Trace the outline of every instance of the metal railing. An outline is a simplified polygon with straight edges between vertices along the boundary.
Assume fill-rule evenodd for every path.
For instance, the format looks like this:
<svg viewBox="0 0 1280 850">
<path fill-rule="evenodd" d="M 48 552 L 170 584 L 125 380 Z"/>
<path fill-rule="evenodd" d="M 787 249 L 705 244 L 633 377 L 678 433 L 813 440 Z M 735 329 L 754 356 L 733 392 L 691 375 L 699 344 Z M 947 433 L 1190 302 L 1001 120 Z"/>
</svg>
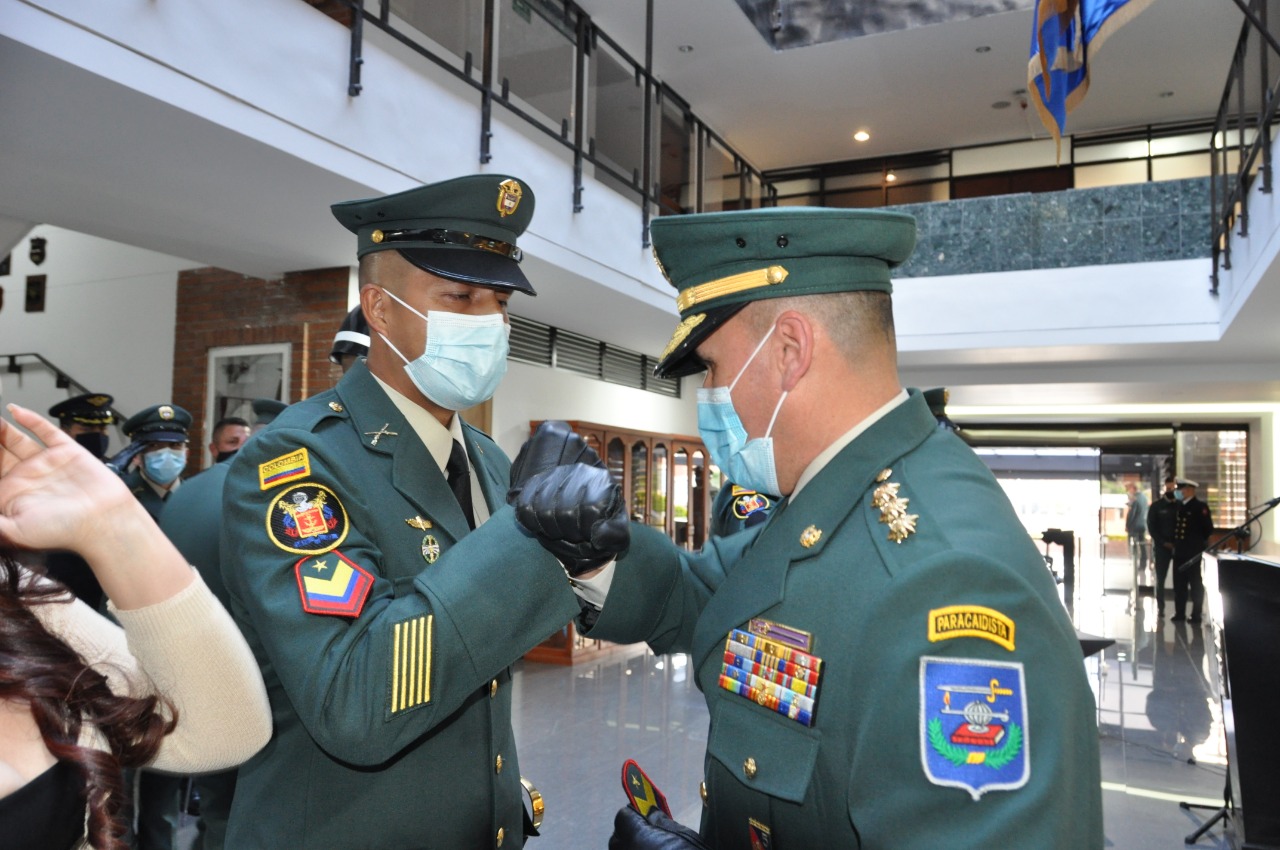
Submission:
<svg viewBox="0 0 1280 850">
<path fill-rule="evenodd" d="M 1278 0 L 1233 0 L 1245 16 L 1216 118 L 1212 140 L 1211 214 L 1213 223 L 1212 244 L 1212 293 L 1218 294 L 1220 269 L 1231 270 L 1231 238 L 1233 231 L 1246 238 L 1249 233 L 1249 192 L 1260 174 L 1260 191 L 1269 194 L 1272 190 L 1271 128 L 1276 119 L 1278 105 L 1276 80 L 1271 77 L 1270 60 L 1273 54 L 1280 56 L 1280 43 L 1268 28 L 1276 10 L 1268 8 Z"/>
<path fill-rule="evenodd" d="M 0 354 L 0 374 L 11 374 L 21 376 L 28 366 L 39 368 L 52 374 L 56 388 L 74 390 L 76 395 L 92 392 L 89 388 L 73 378 L 65 371 L 39 353 L 23 352 L 24 353 Z M 114 407 L 110 409 L 117 423 L 124 421 L 125 417 Z"/>
<path fill-rule="evenodd" d="M 408 5 L 387 0 L 339 0 L 351 10 L 348 94 L 354 97 L 362 92 L 361 69 L 365 25 L 377 28 L 477 92 L 481 116 L 478 153 L 480 163 L 490 162 L 494 103 L 569 150 L 573 164 L 572 211 L 582 212 L 585 165 L 591 165 L 597 179 L 636 198 L 642 209 L 642 244 L 648 246 L 648 224 L 654 214 L 772 206 L 777 194 L 758 170 L 690 110 L 687 102 L 653 75 L 653 0 L 646 0 L 645 58 L 642 65 L 590 20 L 590 16 L 570 0 L 525 0 L 503 5 L 494 0 L 466 0 L 457 4 L 460 16 L 482 11 L 480 42 L 456 54 L 438 45 L 446 40 L 430 30 L 435 21 L 407 23 L 400 14 Z M 513 26 L 516 18 L 541 38 L 551 40 L 551 50 L 572 49 L 572 98 L 566 118 L 549 117 L 513 91 L 512 79 L 500 73 L 501 47 L 498 37 L 505 23 Z M 597 69 L 614 73 L 620 69 L 642 94 L 641 151 L 627 167 L 607 156 L 588 121 L 595 121 L 593 95 Z M 716 181 L 721 189 L 719 201 L 708 198 L 707 188 Z M 717 173 L 716 161 L 729 167 Z M 499 15 L 514 16 L 505 22 Z"/>
</svg>

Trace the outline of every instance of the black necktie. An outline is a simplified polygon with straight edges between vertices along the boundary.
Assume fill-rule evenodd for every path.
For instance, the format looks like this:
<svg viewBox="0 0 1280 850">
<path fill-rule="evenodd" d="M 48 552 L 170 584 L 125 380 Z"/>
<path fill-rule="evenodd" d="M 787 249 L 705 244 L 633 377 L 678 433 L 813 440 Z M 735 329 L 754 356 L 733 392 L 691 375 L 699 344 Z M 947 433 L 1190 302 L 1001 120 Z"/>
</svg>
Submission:
<svg viewBox="0 0 1280 850">
<path fill-rule="evenodd" d="M 453 439 L 450 456 L 446 466 L 447 480 L 464 514 L 471 529 L 475 528 L 470 476 L 466 453 L 459 441 Z"/>
</svg>

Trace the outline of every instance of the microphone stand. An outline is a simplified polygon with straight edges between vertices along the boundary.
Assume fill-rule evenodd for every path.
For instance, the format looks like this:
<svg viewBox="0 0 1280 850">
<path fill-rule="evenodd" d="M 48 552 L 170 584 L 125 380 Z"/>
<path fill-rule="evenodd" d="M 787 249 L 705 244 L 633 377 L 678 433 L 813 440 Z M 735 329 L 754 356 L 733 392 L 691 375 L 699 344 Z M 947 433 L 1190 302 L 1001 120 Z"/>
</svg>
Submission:
<svg viewBox="0 0 1280 850">
<path fill-rule="evenodd" d="M 1195 804 L 1184 801 L 1179 802 L 1179 807 L 1184 810 L 1199 809 L 1214 811 L 1213 815 L 1193 832 L 1184 837 L 1184 844 L 1193 845 L 1218 822 L 1225 822 L 1230 816 L 1232 796 L 1230 770 L 1228 770 L 1225 780 L 1223 793 L 1224 801 L 1223 805 L 1215 810 L 1213 806 Z M 1257 513 L 1247 512 L 1246 520 L 1220 537 L 1202 552 L 1217 555 L 1229 540 L 1236 539 L 1242 541 L 1247 540 L 1247 528 L 1267 513 L 1280 505 L 1280 497 L 1276 497 L 1259 506 Z M 1198 560 L 1201 555 L 1197 555 L 1175 568 L 1181 570 Z"/>
</svg>

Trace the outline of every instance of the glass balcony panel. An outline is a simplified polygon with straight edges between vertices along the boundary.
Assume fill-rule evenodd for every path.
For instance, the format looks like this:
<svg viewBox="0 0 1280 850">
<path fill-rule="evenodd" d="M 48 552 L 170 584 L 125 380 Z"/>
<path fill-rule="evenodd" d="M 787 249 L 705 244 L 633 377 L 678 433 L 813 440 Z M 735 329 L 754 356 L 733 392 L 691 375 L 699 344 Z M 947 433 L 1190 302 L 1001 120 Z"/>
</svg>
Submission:
<svg viewBox="0 0 1280 850">
<path fill-rule="evenodd" d="M 741 205 L 741 193 L 738 170 L 735 159 L 726 148 L 709 136 L 704 153 L 703 190 L 703 212 L 711 212 L 740 209 Z"/>
<path fill-rule="evenodd" d="M 694 142 L 693 124 L 683 108 L 671 97 L 662 100 L 659 120 L 655 122 L 658 135 L 659 214 L 689 213 L 694 211 L 696 198 L 694 179 L 695 160 L 693 156 Z"/>
<path fill-rule="evenodd" d="M 516 106 L 559 135 L 566 124 L 572 134 L 576 49 L 572 23 L 553 12 L 546 18 L 540 8 L 525 1 L 509 5 L 497 4 L 498 20 L 497 70 L 494 82 L 495 91 L 501 92 L 504 79 L 508 83 L 510 96 Z"/>
<path fill-rule="evenodd" d="M 1206 151 L 1210 148 L 1211 133 L 1204 133 L 1188 134 L 1163 138 L 1151 139 L 1151 156 L 1159 156 L 1196 151 Z"/>
<path fill-rule="evenodd" d="M 483 36 L 484 0 L 390 0 L 391 24 L 406 35 L 421 34 L 428 48 L 440 58 L 455 57 L 458 70 L 464 68 L 467 52 L 472 56 L 471 78 L 481 80 L 483 57 Z M 372 4 L 366 4 L 366 8 L 373 8 Z"/>
<path fill-rule="evenodd" d="M 1123 185 L 1147 182 L 1147 161 L 1143 159 L 1084 166 L 1076 166 L 1074 170 L 1075 189 L 1091 188 L 1103 186 Z"/>
<path fill-rule="evenodd" d="M 617 179 L 598 169 L 595 175 L 608 185 L 633 196 L 636 188 L 633 184 L 643 172 L 644 106 L 644 88 L 642 82 L 637 82 L 636 69 L 625 57 L 614 51 L 605 41 L 600 40 L 590 58 L 587 74 L 587 137 L 595 141 L 595 157 L 626 178 L 619 186 Z"/>
<path fill-rule="evenodd" d="M 1164 157 L 1152 160 L 1152 181 L 1183 179 L 1209 176 L 1211 172 L 1211 158 L 1206 150 L 1205 152 L 1186 154 L 1178 156 Z"/>
</svg>

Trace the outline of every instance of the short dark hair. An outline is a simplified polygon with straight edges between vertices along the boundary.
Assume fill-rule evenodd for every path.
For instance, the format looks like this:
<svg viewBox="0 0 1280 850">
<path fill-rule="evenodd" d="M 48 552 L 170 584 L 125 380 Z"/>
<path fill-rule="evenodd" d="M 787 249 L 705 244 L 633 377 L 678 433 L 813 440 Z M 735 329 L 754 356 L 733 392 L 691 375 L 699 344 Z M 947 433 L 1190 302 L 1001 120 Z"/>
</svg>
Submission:
<svg viewBox="0 0 1280 850">
<path fill-rule="evenodd" d="M 1176 476 L 1172 475 L 1167 475 L 1164 479 L 1163 483 L 1167 484 L 1168 483 L 1172 482 L 1176 483 Z"/>
<path fill-rule="evenodd" d="M 233 417 L 225 417 L 217 421 L 213 429 L 213 433 L 215 434 L 224 427 L 233 426 L 237 426 L 250 427 L 250 423 L 242 417 L 231 416 Z"/>
</svg>

